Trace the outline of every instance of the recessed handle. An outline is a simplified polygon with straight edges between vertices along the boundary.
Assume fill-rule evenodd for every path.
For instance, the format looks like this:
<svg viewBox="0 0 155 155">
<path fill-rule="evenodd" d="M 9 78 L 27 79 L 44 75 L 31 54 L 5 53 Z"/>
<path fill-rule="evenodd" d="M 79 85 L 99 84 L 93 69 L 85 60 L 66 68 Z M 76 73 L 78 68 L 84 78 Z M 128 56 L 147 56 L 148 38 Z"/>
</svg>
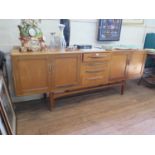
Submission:
<svg viewBox="0 0 155 155">
<path fill-rule="evenodd" d="M 87 80 L 95 80 L 104 78 L 100 76 L 98 77 L 87 78 Z"/>
<path fill-rule="evenodd" d="M 95 66 L 100 65 L 104 65 L 108 64 L 108 61 L 104 61 L 106 62 L 96 63 L 97 62 L 93 63 L 88 63 L 85 65 L 90 66 Z"/>
<path fill-rule="evenodd" d="M 76 85 L 74 84 L 67 84 L 65 85 L 57 86 L 57 88 L 61 88 L 72 87 Z"/>
<path fill-rule="evenodd" d="M 91 70 L 87 71 L 84 72 L 88 73 L 97 73 L 105 71 L 103 70 Z"/>
<path fill-rule="evenodd" d="M 96 58 L 94 59 L 100 58 L 104 58 L 108 56 L 106 55 L 104 56 L 91 56 L 88 58 Z"/>
</svg>

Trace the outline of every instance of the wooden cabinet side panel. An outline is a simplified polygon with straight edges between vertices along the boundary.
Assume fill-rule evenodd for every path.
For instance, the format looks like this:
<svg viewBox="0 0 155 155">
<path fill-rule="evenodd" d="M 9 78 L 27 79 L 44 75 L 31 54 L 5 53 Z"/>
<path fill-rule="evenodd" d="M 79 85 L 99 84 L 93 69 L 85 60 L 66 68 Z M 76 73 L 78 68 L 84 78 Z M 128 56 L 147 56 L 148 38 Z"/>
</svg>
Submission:
<svg viewBox="0 0 155 155">
<path fill-rule="evenodd" d="M 19 81 L 19 77 L 17 68 L 18 64 L 17 61 L 17 57 L 14 56 L 13 58 L 13 55 L 11 59 L 12 63 L 12 72 L 13 78 L 14 84 L 13 82 L 14 86 L 13 84 L 15 91 L 16 95 L 22 95 L 22 92 L 20 88 L 21 88 L 20 85 L 21 84 L 17 81 Z"/>
</svg>

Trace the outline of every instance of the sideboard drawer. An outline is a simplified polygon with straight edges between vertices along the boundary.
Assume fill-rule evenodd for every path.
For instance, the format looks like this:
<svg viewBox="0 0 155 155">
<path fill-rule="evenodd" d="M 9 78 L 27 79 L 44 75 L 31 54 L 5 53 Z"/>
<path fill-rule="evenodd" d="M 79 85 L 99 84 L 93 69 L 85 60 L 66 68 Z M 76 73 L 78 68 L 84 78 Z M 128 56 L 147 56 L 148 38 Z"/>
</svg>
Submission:
<svg viewBox="0 0 155 155">
<path fill-rule="evenodd" d="M 110 58 L 110 54 L 108 53 L 103 53 L 97 52 L 99 53 L 95 52 L 97 53 L 87 53 L 83 55 L 83 61 L 86 62 L 101 62 L 105 60 L 109 60 Z"/>
<path fill-rule="evenodd" d="M 97 69 L 93 70 L 85 70 L 83 74 L 83 79 L 82 77 L 83 81 L 82 79 L 83 82 L 82 82 L 84 86 L 94 86 L 101 85 L 107 83 L 108 83 L 108 70 L 104 70 Z"/>
<path fill-rule="evenodd" d="M 87 87 L 91 86 L 95 86 L 102 85 L 108 83 L 108 80 L 107 75 L 98 75 L 94 76 L 88 76 L 84 78 L 82 84 L 83 82 L 83 86 L 89 86 Z"/>
<path fill-rule="evenodd" d="M 84 63 L 82 67 L 84 71 L 85 70 L 97 70 L 95 69 L 102 70 L 106 70 L 107 69 L 109 65 L 109 61 L 105 61 L 103 62 L 90 62 Z"/>
</svg>

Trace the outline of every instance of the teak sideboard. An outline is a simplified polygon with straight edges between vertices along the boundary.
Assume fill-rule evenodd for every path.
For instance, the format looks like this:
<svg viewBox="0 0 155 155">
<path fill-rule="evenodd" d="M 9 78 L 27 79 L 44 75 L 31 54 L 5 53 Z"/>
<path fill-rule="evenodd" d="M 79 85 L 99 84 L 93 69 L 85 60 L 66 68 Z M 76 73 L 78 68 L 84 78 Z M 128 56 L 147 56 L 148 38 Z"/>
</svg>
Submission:
<svg viewBox="0 0 155 155">
<path fill-rule="evenodd" d="M 124 86 L 126 80 L 138 78 L 142 77 L 146 56 L 146 51 L 140 50 L 123 50 L 101 51 L 66 51 L 54 51 L 36 52 L 22 53 L 17 49 L 13 49 L 11 56 L 12 60 L 12 66 L 14 82 L 15 91 L 17 96 L 23 96 L 35 94 L 49 94 L 50 98 L 50 110 L 54 106 L 54 102 L 56 98 L 68 95 L 79 93 L 86 91 L 95 90 L 100 88 L 107 87 L 115 85 L 119 85 L 121 89 L 121 94 L 123 94 Z"/>
</svg>

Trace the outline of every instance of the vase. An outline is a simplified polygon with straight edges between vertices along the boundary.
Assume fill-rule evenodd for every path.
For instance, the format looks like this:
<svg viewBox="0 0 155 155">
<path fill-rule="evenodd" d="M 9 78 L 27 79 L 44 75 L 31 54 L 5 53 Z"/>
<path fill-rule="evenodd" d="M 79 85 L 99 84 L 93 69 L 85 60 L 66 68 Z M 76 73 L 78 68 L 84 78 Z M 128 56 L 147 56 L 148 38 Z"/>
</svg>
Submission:
<svg viewBox="0 0 155 155">
<path fill-rule="evenodd" d="M 55 49 L 56 47 L 55 34 L 55 32 L 52 32 L 51 35 L 50 47 L 51 49 Z"/>
<path fill-rule="evenodd" d="M 59 48 L 61 49 L 65 49 L 66 47 L 66 42 L 64 36 L 64 31 L 65 25 L 63 24 L 59 24 Z"/>
<path fill-rule="evenodd" d="M 70 20 L 68 19 L 60 19 L 60 24 L 64 24 L 65 25 L 64 32 L 64 36 L 66 43 L 66 47 L 68 47 L 70 42 Z"/>
</svg>

